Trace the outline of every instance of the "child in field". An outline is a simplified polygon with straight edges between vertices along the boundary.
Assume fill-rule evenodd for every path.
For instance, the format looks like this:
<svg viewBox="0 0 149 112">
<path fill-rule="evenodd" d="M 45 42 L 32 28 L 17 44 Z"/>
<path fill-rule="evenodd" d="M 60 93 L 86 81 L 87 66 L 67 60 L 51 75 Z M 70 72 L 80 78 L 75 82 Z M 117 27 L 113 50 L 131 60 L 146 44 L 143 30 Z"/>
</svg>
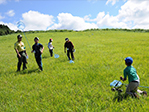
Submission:
<svg viewBox="0 0 149 112">
<path fill-rule="evenodd" d="M 129 83 L 126 89 L 126 94 L 129 95 L 127 94 L 132 95 L 133 95 L 138 98 L 140 97 L 135 93 L 137 91 L 139 93 L 147 96 L 147 92 L 145 91 L 138 90 L 139 84 L 140 84 L 140 80 L 135 68 L 131 65 L 133 63 L 133 59 L 131 57 L 127 57 L 126 59 L 125 57 L 125 63 L 127 66 L 124 70 L 124 79 L 121 75 L 120 79 L 123 81 L 127 81 L 126 80 L 128 76 L 128 79 Z"/>
<path fill-rule="evenodd" d="M 42 44 L 38 43 L 39 42 L 39 38 L 37 37 L 34 38 L 35 43 L 32 47 L 33 50 L 30 52 L 34 53 L 33 52 L 35 53 L 35 58 L 40 70 L 43 71 L 42 62 L 42 57 L 41 56 L 43 52 L 44 48 Z"/>
<path fill-rule="evenodd" d="M 52 44 L 53 39 L 49 39 L 48 47 L 49 49 L 50 55 L 52 58 L 53 54 L 53 48 L 54 48 Z"/>
<path fill-rule="evenodd" d="M 66 54 L 66 47 L 67 49 L 67 56 L 69 60 L 71 60 L 70 57 L 70 53 L 71 55 L 72 60 L 74 60 L 74 53 L 73 55 L 74 50 L 74 46 L 71 41 L 70 42 L 68 38 L 65 38 L 65 42 L 66 41 L 64 45 L 64 51 Z"/>
</svg>

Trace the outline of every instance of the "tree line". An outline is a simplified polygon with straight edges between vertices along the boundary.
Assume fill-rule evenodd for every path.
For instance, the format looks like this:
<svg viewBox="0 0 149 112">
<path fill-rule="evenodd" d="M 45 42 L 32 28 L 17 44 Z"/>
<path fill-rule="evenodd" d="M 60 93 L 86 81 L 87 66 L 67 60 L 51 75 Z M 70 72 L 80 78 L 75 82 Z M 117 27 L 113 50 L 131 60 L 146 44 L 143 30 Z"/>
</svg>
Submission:
<svg viewBox="0 0 149 112">
<path fill-rule="evenodd" d="M 96 29 L 87 29 L 82 31 L 102 31 L 100 30 L 105 31 L 122 31 L 137 32 L 149 32 L 149 29 L 125 29 L 119 28 L 121 29 L 115 28 L 117 29 L 112 28 L 108 28 L 104 29 L 94 28 Z M 4 25 L 0 24 L 0 36 L 5 35 L 16 33 L 22 33 L 22 31 L 18 30 L 16 31 L 12 30 L 6 25 Z M 33 30 L 29 31 L 24 31 L 27 33 L 36 33 L 51 32 L 74 32 L 72 31 L 77 32 L 79 31 L 72 30 L 62 29 L 58 29 L 60 30 L 54 29 L 56 30 L 50 30 L 42 31 L 44 30 L 31 31 Z"/>
<path fill-rule="evenodd" d="M 7 25 L 0 24 L 0 36 L 5 35 L 16 33 L 21 33 L 21 31 L 19 30 L 15 31 L 10 29 Z"/>
</svg>

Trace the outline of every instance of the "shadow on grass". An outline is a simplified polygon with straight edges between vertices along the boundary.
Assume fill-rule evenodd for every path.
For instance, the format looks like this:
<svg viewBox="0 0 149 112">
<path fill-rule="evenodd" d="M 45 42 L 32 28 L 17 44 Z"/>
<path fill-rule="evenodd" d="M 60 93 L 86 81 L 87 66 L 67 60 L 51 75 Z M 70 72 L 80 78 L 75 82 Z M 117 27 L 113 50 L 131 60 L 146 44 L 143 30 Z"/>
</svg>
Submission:
<svg viewBox="0 0 149 112">
<path fill-rule="evenodd" d="M 60 59 L 59 62 L 69 62 L 69 60 L 67 59 Z"/>
<path fill-rule="evenodd" d="M 50 57 L 51 56 L 42 56 L 42 59 L 46 59 Z"/>
<path fill-rule="evenodd" d="M 34 72 L 40 72 L 38 68 L 30 70 L 26 70 L 18 72 L 15 73 L 15 76 L 19 74 L 25 75 L 26 74 L 30 74 Z"/>
<path fill-rule="evenodd" d="M 113 98 L 113 102 L 117 101 L 120 102 L 124 100 L 125 98 L 126 100 L 126 94 L 124 92 L 123 94 L 119 93 L 114 95 L 116 96 Z"/>
<path fill-rule="evenodd" d="M 137 96 L 133 94 L 129 94 L 129 95 L 125 93 L 122 93 L 122 94 L 118 92 L 117 96 L 115 93 L 115 97 L 113 99 L 114 103 L 116 101 L 120 102 L 124 100 L 128 99 L 128 97 L 139 99 L 139 98 L 138 94 Z"/>
<path fill-rule="evenodd" d="M 70 61 L 68 59 L 58 58 L 53 57 L 55 61 L 55 63 L 59 63 L 68 62 Z"/>
</svg>

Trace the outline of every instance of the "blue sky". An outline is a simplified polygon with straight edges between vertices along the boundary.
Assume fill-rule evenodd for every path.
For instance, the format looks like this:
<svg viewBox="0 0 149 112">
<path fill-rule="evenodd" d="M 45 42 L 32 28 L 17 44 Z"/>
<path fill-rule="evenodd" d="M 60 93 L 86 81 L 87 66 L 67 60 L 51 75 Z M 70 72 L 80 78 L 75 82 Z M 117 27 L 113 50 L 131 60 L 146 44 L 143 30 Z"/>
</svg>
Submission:
<svg viewBox="0 0 149 112">
<path fill-rule="evenodd" d="M 147 4 L 149 4 L 149 1 L 143 0 L 0 0 L 0 24 L 4 24 L 9 26 L 12 30 L 18 30 L 16 22 L 17 23 L 18 21 L 22 21 L 26 26 L 24 30 L 36 30 L 57 29 L 79 30 L 82 30 L 94 28 L 124 28 L 131 29 L 136 28 L 147 29 L 149 28 L 149 24 L 148 19 L 149 19 L 148 12 L 149 14 L 149 9 Z"/>
</svg>

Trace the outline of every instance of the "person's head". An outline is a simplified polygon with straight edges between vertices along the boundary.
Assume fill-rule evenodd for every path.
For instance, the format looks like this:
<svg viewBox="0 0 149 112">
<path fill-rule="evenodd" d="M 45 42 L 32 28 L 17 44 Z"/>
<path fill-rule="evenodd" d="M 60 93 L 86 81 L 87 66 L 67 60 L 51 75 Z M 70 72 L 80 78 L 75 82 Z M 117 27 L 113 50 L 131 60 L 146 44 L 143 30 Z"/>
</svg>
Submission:
<svg viewBox="0 0 149 112">
<path fill-rule="evenodd" d="M 49 42 L 52 42 L 53 41 L 52 37 L 50 40 L 49 38 Z"/>
<path fill-rule="evenodd" d="M 35 43 L 38 43 L 39 42 L 39 38 L 37 37 L 34 38 Z"/>
<path fill-rule="evenodd" d="M 65 38 L 65 41 L 68 42 L 70 40 L 67 38 Z"/>
<path fill-rule="evenodd" d="M 22 39 L 22 35 L 18 35 L 17 37 L 18 41 L 21 41 Z"/>
<path fill-rule="evenodd" d="M 125 59 L 125 63 L 127 66 L 131 66 L 132 62 L 133 64 L 133 59 L 130 57 L 126 57 Z"/>
</svg>

